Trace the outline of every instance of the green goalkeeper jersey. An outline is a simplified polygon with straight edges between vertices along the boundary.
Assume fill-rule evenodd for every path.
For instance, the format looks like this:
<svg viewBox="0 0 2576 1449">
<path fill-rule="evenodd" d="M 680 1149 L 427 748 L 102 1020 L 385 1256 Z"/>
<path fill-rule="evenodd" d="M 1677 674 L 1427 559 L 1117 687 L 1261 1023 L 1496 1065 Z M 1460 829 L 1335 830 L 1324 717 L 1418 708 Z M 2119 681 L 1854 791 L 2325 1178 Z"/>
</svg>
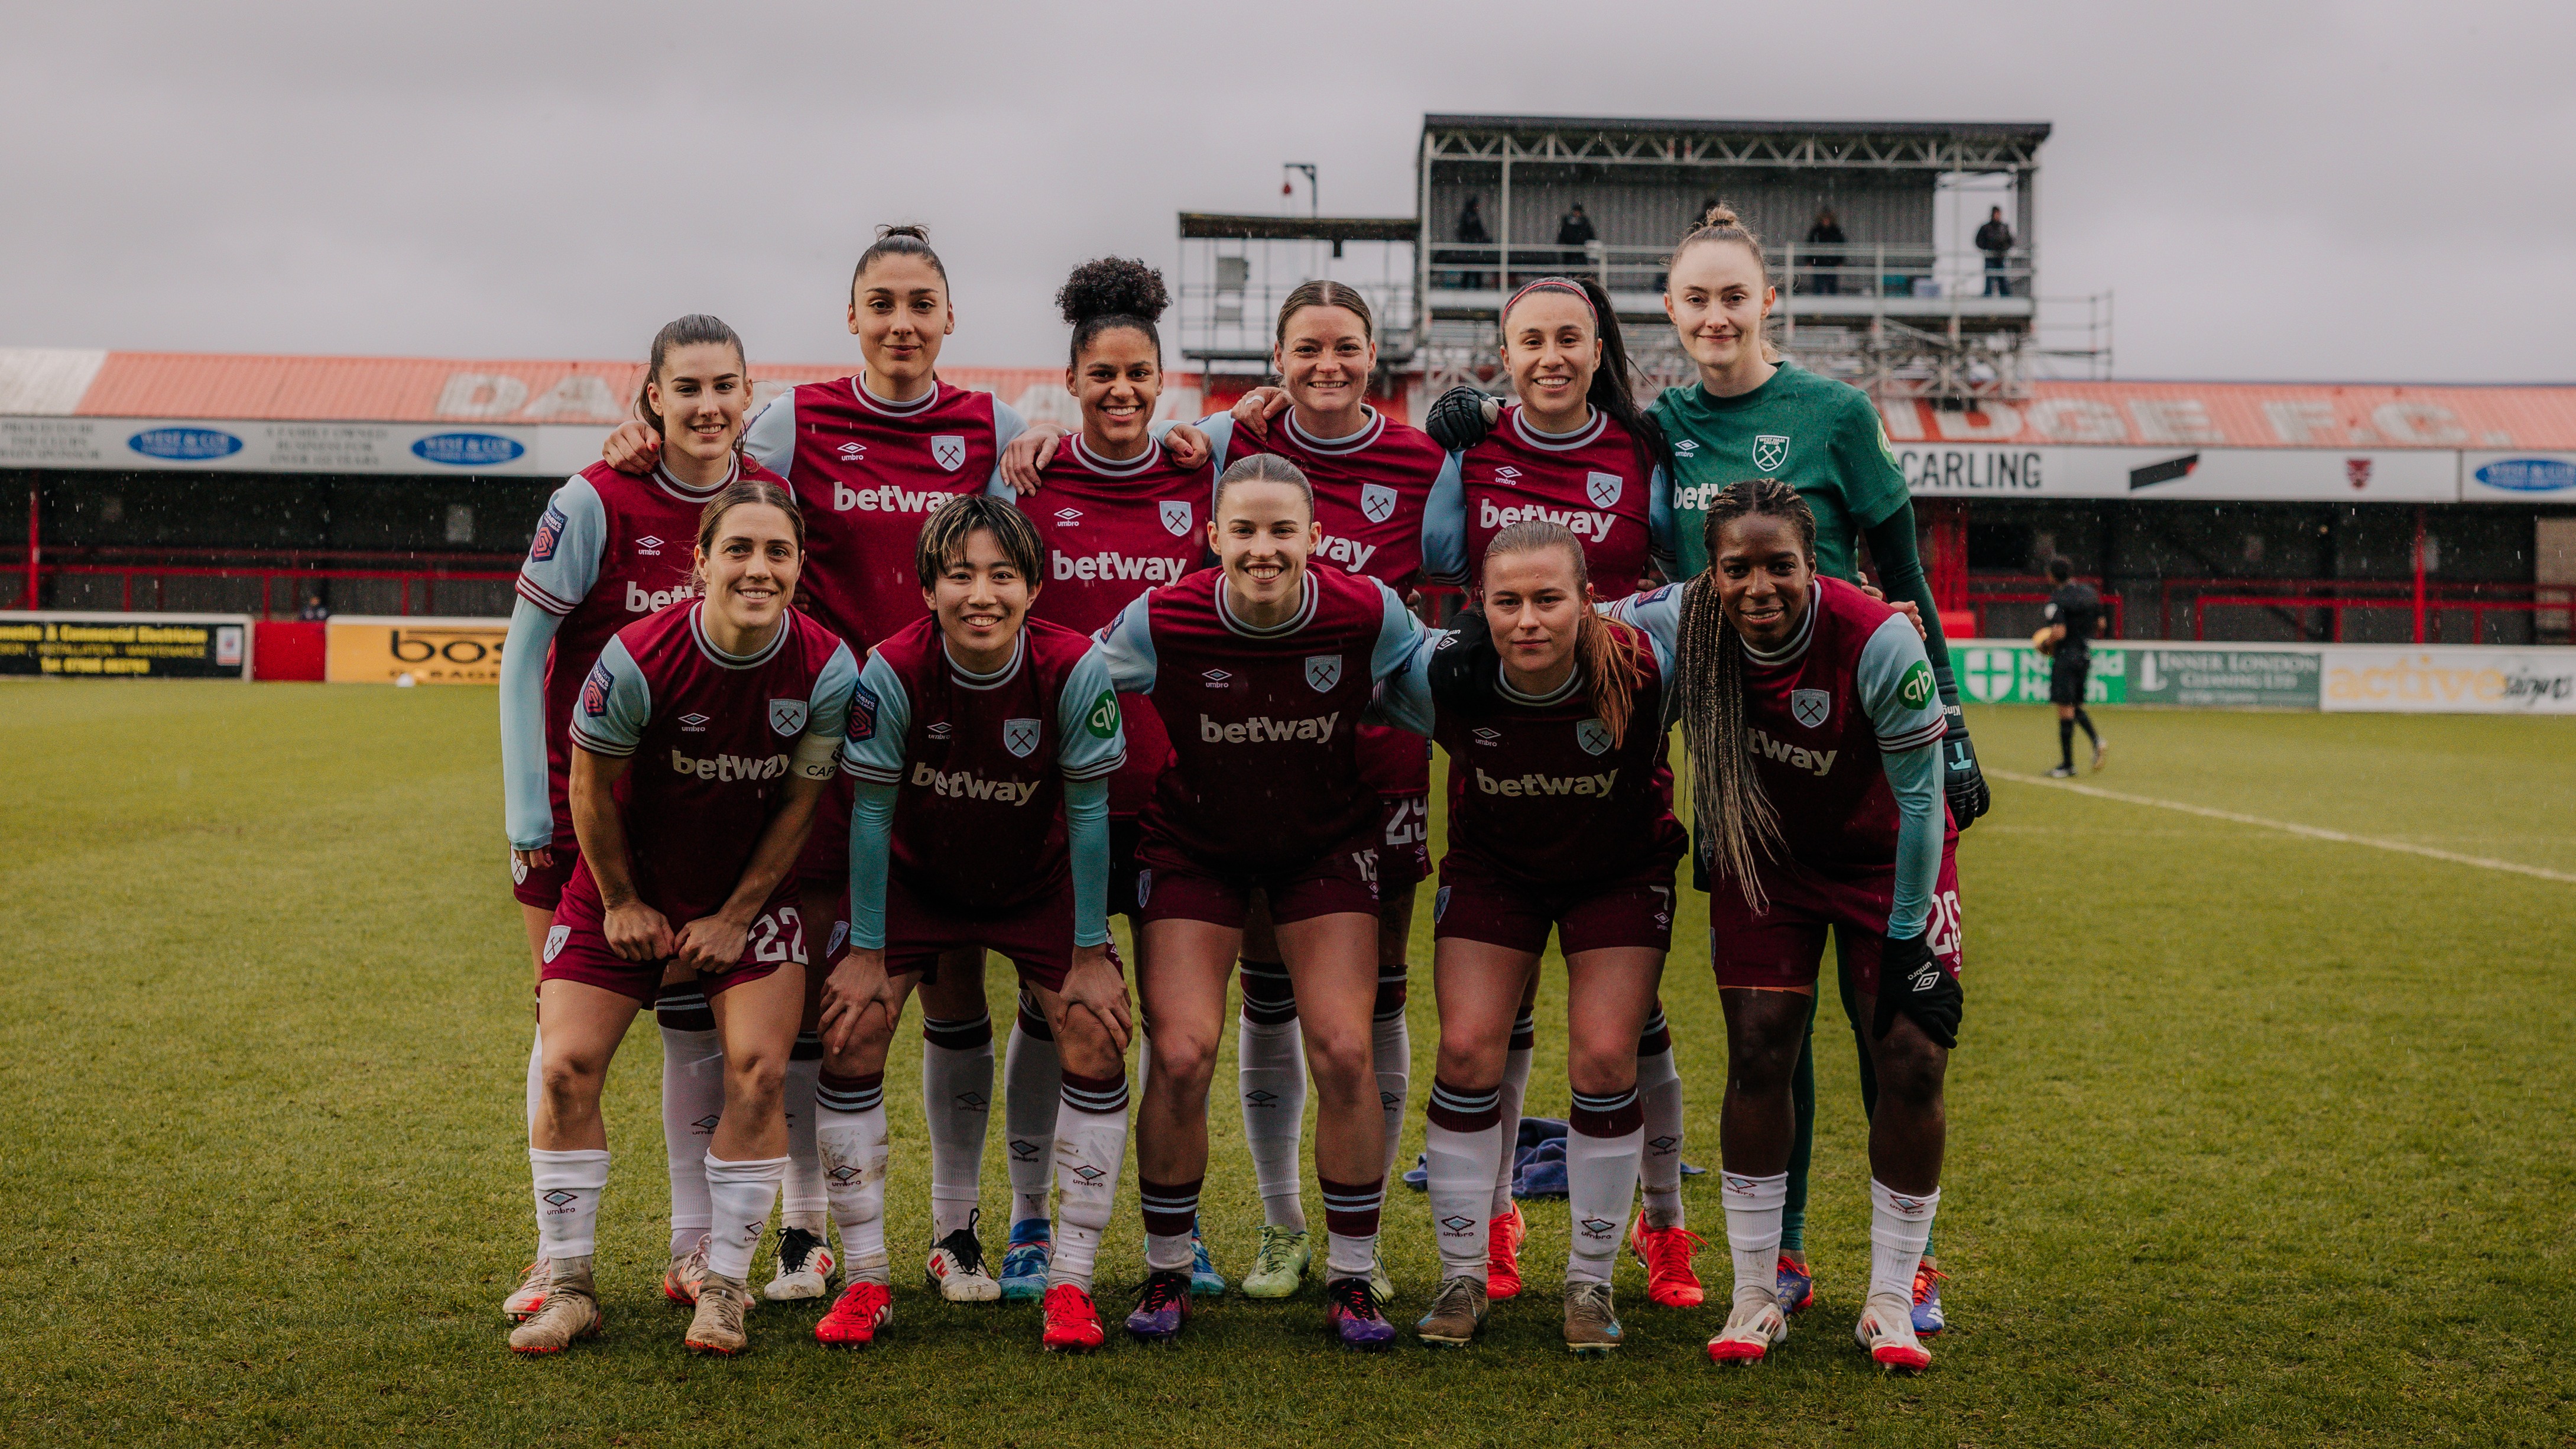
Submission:
<svg viewBox="0 0 2576 1449">
<path fill-rule="evenodd" d="M 1681 580 L 1693 577 L 1708 565 L 1704 536 L 1706 502 L 1734 482 L 1770 476 L 1792 485 L 1816 515 L 1818 571 L 1858 583 L 1857 548 L 1862 531 L 1883 521 L 1908 502 L 1908 492 L 1875 406 L 1861 390 L 1782 361 L 1764 385 L 1738 397 L 1717 399 L 1696 383 L 1666 389 L 1651 408 L 1672 448 L 1674 459 L 1673 532 Z"/>
</svg>

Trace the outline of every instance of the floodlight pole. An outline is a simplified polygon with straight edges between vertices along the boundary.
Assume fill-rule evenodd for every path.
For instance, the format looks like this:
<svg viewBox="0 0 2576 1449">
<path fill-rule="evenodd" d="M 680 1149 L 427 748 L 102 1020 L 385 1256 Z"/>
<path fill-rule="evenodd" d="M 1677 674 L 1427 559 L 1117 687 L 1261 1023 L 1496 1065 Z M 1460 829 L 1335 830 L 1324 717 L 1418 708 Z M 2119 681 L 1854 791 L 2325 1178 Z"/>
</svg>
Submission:
<svg viewBox="0 0 2576 1449">
<path fill-rule="evenodd" d="M 1320 218 L 1318 175 L 1318 166 L 1314 163 L 1283 163 L 1283 193 L 1293 194 L 1293 182 L 1286 180 L 1288 173 L 1302 173 L 1308 183 L 1310 192 L 1310 218 Z"/>
</svg>

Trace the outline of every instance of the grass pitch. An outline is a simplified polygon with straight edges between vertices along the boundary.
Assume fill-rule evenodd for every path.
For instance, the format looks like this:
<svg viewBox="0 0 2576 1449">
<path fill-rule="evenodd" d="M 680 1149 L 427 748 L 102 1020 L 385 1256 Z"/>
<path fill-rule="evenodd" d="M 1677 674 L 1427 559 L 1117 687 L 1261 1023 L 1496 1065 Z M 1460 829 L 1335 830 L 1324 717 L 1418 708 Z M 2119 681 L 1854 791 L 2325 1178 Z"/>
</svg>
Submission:
<svg viewBox="0 0 2576 1449">
<path fill-rule="evenodd" d="M 556 1360 L 514 1359 L 496 1309 L 532 1239 L 520 1112 L 529 966 L 502 864 L 493 698 L 489 690 L 72 682 L 0 687 L 0 1089 L 8 1106 L 0 1194 L 18 1246 L 0 1265 L 0 1442 L 57 1443 L 1031 1444 L 2092 1443 L 2568 1443 L 2576 1417 L 2561 1357 L 2575 1329 L 2568 1182 L 2575 887 L 2007 782 L 1963 846 L 1970 1005 L 1951 1082 L 1952 1141 L 1939 1229 L 1955 1326 L 1919 1380 L 1878 1376 L 1848 1337 L 1867 1269 L 1865 1167 L 1848 1037 L 1820 1026 L 1821 1125 L 1810 1232 L 1820 1301 L 1766 1366 L 1721 1373 L 1700 1352 L 1723 1312 L 1653 1309 L 1633 1264 L 1617 1280 L 1629 1342 L 1612 1363 L 1577 1363 L 1557 1338 L 1563 1204 L 1533 1204 L 1529 1296 L 1498 1308 L 1480 1348 L 1352 1358 L 1325 1345 L 1320 1297 L 1204 1308 L 1180 1351 L 1042 1355 L 1035 1309 L 948 1305 L 901 1273 L 892 1341 L 849 1357 L 811 1347 L 812 1309 L 760 1308 L 747 1358 L 695 1360 L 656 1290 L 665 1207 L 651 1031 L 636 1032 L 611 1077 L 612 1182 L 601 1227 L 606 1336 Z M 2119 790 L 2576 872 L 2576 721 L 2104 712 Z M 1713 1165 L 1724 1046 L 1692 910 L 1665 986 L 1691 1102 L 1689 1159 Z M 890 1071 L 898 1152 L 889 1223 L 901 1270 L 926 1247 L 926 1175 L 912 1035 Z M 1238 1131 L 1221 1094 L 1204 1220 L 1222 1267 L 1240 1273 L 1258 1215 Z M 1401 1323 L 1420 1313 L 1437 1266 L 1422 1198 L 1396 1189 L 1385 1227 Z M 2034 708 L 1973 716 L 1988 761 L 2036 773 L 2054 760 L 2053 721 Z M 1562 1112 L 1562 973 L 1549 976 L 1531 1111 Z M 1142 1272 L 1131 1174 L 1100 1271 L 1105 1311 Z M 1427 909 L 1418 925 L 1412 1158 L 1433 1043 Z M 1720 1304 L 1727 1272 L 1713 1178 L 1685 1188 Z M 997 1144 L 984 1200 L 1006 1202 Z"/>
</svg>

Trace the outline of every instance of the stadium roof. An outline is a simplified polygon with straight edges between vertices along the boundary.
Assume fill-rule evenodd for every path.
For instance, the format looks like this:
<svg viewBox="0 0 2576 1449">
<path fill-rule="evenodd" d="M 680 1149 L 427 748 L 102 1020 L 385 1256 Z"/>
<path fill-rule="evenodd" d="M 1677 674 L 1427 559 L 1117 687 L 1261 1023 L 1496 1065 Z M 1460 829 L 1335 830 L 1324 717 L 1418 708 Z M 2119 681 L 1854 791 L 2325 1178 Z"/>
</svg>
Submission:
<svg viewBox="0 0 2576 1449">
<path fill-rule="evenodd" d="M 2052 131 L 2052 122 L 1929 121 L 1809 121 L 1583 117 L 1511 115 L 1426 114 L 1425 129 L 1498 130 L 1584 130 L 1680 134 L 1715 133 L 1784 135 L 1816 135 L 2007 136 L 2035 143 L 2046 140 Z"/>
<path fill-rule="evenodd" d="M 103 418 L 604 427 L 628 418 L 642 368 L 634 361 L 323 357 L 0 348 L 0 418 Z M 1926 404 L 1890 403 L 1886 410 L 1890 437 L 1902 442 L 2037 446 L 2086 445 L 2344 449 L 2436 448 L 2576 451 L 2576 385 L 2450 385 L 2055 381 L 2033 383 L 2030 396 L 1980 412 L 1944 411 Z M 1028 412 L 1066 405 L 1060 368 L 942 368 L 943 379 L 994 392 Z M 851 364 L 754 364 L 758 393 L 849 375 Z"/>
<path fill-rule="evenodd" d="M 1332 218 L 1247 214 L 1222 214 L 1183 212 L 1179 216 L 1181 238 L 1276 240 L 1361 241 L 1412 243 L 1421 239 L 1419 217 L 1340 217 Z"/>
</svg>

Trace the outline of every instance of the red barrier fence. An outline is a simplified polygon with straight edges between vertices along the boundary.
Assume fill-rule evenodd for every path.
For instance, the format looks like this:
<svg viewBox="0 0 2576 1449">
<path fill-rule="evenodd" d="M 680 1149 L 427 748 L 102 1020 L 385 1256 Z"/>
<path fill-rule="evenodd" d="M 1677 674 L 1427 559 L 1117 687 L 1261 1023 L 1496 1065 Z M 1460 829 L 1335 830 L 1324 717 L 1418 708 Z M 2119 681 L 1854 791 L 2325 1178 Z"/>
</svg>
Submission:
<svg viewBox="0 0 2576 1449">
<path fill-rule="evenodd" d="M 39 579 L 74 577 L 116 578 L 121 610 L 164 611 L 172 607 L 166 597 L 168 579 L 256 580 L 260 591 L 256 616 L 294 617 L 311 584 L 324 581 L 363 581 L 395 585 L 391 607 L 370 607 L 352 612 L 438 615 L 440 585 L 450 583 L 505 583 L 517 578 L 518 556 L 486 554 L 405 554 L 390 558 L 358 552 L 291 552 L 221 549 L 56 548 L 45 551 L 34 568 L 28 570 L 23 553 L 9 566 L 28 574 L 24 608 L 41 596 Z"/>
</svg>

